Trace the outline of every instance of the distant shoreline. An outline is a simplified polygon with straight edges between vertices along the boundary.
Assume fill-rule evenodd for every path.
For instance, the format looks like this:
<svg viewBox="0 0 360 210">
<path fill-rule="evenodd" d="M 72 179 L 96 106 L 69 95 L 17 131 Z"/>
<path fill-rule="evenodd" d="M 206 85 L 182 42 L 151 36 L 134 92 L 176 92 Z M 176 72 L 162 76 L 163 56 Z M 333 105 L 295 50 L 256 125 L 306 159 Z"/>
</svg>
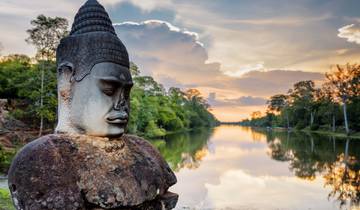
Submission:
<svg viewBox="0 0 360 210">
<path fill-rule="evenodd" d="M 360 139 L 360 132 L 357 132 L 350 134 L 348 137 L 345 132 L 336 132 L 325 130 L 310 130 L 309 128 L 299 129 L 301 130 L 294 128 L 290 128 L 291 133 L 292 131 L 299 132 L 314 133 L 331 136 L 342 138 L 349 138 L 356 139 Z M 249 126 L 241 125 L 241 123 L 239 122 L 221 122 L 220 125 L 234 125 L 239 126 L 250 127 L 256 129 L 265 129 L 279 131 L 285 131 L 288 129 L 284 127 L 263 127 Z"/>
</svg>

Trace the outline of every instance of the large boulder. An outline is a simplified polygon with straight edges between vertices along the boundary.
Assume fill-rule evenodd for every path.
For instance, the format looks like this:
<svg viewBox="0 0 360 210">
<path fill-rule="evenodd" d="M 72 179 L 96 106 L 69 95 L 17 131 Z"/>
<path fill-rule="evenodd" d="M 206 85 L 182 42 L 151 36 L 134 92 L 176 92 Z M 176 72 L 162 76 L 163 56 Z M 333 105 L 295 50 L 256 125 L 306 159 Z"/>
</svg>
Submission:
<svg viewBox="0 0 360 210">
<path fill-rule="evenodd" d="M 16 156 L 9 171 L 9 185 L 12 196 L 17 209 L 41 210 L 46 209 L 113 209 L 126 207 L 130 208 L 141 209 L 145 206 L 148 210 L 149 204 L 173 207 L 177 196 L 168 193 L 168 188 L 176 183 L 176 177 L 165 161 L 151 144 L 140 137 L 129 135 L 124 135 L 120 138 L 114 139 L 76 135 L 55 134 L 42 137 L 25 146 Z M 161 202 L 169 201 L 166 205 Z M 150 202 L 156 200 L 158 202 Z"/>
</svg>

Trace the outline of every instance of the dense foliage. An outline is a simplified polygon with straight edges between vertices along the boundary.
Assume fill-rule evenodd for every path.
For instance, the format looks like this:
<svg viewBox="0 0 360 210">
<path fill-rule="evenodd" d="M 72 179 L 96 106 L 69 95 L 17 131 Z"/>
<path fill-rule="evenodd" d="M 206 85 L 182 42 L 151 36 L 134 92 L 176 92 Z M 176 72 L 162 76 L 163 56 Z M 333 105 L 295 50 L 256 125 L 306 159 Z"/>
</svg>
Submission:
<svg viewBox="0 0 360 210">
<path fill-rule="evenodd" d="M 326 74 L 327 81 L 320 88 L 316 88 L 315 84 L 312 80 L 306 81 L 301 81 L 295 84 L 293 88 L 289 90 L 287 94 L 280 94 L 270 97 L 268 104 L 268 110 L 264 116 L 257 112 L 253 113 L 252 118 L 241 122 L 244 125 L 264 127 L 294 127 L 298 129 L 303 129 L 307 127 L 312 130 L 324 129 L 334 131 L 342 131 L 348 134 L 352 131 L 360 131 L 360 65 L 356 64 L 348 64 L 343 66 L 337 66 L 334 72 Z"/>
<path fill-rule="evenodd" d="M 4 189 L 0 188 L 0 210 L 15 210 L 15 208 L 12 201 L 9 190 L 8 189 Z"/>
<path fill-rule="evenodd" d="M 197 90 L 191 89 L 184 92 L 177 88 L 171 88 L 167 91 L 151 77 L 147 76 L 140 76 L 137 66 L 133 64 L 131 68 L 133 75 L 135 84 L 131 96 L 131 119 L 129 125 L 129 131 L 133 133 L 139 133 L 150 137 L 163 136 L 168 132 L 178 131 L 184 129 L 190 129 L 198 127 L 211 126 L 215 124 L 216 120 L 212 114 L 208 111 L 209 106 Z M 41 116 L 44 116 L 44 127 L 50 129 L 55 128 L 57 103 L 56 78 L 56 67 L 54 61 L 46 61 L 46 63 L 32 63 L 29 57 L 22 55 L 10 55 L 12 56 L 3 57 L 0 62 L 0 98 L 10 100 L 10 112 L 13 117 L 24 122 L 31 128 L 38 128 L 38 123 Z M 44 78 L 44 85 L 43 106 L 40 106 L 41 92 L 41 65 L 46 65 L 48 70 L 45 71 Z"/>
<path fill-rule="evenodd" d="M 155 81 L 152 77 L 146 76 L 139 76 L 139 72 L 138 67 L 134 64 L 131 65 L 131 70 L 134 82 L 134 86 L 131 95 L 131 117 L 129 125 L 129 129 L 131 133 L 142 133 L 150 137 L 161 136 L 165 135 L 167 131 L 171 132 L 186 129 L 191 129 L 199 127 L 207 127 L 215 125 L 217 122 L 215 118 L 208 110 L 209 106 L 197 89 L 190 89 L 184 92 L 179 89 L 173 87 L 166 91 L 163 86 Z"/>
<path fill-rule="evenodd" d="M 56 86 L 56 70 L 55 63 L 51 61 L 32 64 L 31 59 L 24 55 L 10 55 L 1 59 L 0 64 L 0 98 L 4 99 L 8 99 L 10 107 L 9 108 L 13 117 L 26 123 L 32 128 L 37 128 L 41 116 L 44 117 L 46 128 L 53 128 L 56 120 L 57 95 Z M 45 65 L 49 67 L 49 70 L 44 71 L 44 85 L 43 106 L 40 106 L 41 90 L 41 65 Z"/>
</svg>

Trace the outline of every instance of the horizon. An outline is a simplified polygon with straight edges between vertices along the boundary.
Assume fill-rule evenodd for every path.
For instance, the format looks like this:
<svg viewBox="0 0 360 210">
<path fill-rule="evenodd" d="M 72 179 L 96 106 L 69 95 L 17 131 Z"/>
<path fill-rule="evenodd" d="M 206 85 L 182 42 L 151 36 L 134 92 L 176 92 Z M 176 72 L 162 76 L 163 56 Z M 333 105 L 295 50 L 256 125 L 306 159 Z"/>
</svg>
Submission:
<svg viewBox="0 0 360 210">
<path fill-rule="evenodd" d="M 222 122 L 236 122 L 248 118 L 253 111 L 265 111 L 266 101 L 271 95 L 287 92 L 295 82 L 303 80 L 313 80 L 319 84 L 324 80 L 324 73 L 330 71 L 332 65 L 356 62 L 360 57 L 360 17 L 355 9 L 360 6 L 360 2 L 354 1 L 341 2 L 337 1 L 297 1 L 290 4 L 285 1 L 233 1 L 209 2 L 204 0 L 195 2 L 187 1 L 177 2 L 169 0 L 140 2 L 136 0 L 100 0 L 107 10 L 114 24 L 117 33 L 128 49 L 131 60 L 138 65 L 143 75 L 151 76 L 166 87 L 193 88 L 199 89 L 202 94 L 209 102 L 216 117 Z M 34 56 L 36 49 L 24 41 L 27 36 L 26 30 L 31 27 L 30 21 L 40 14 L 53 17 L 57 16 L 67 18 L 71 25 L 76 11 L 86 1 L 76 1 L 64 0 L 53 2 L 38 0 L 30 2 L 22 0 L 0 2 L 0 25 L 4 30 L 0 37 L 3 48 L 2 55 L 18 53 Z"/>
</svg>

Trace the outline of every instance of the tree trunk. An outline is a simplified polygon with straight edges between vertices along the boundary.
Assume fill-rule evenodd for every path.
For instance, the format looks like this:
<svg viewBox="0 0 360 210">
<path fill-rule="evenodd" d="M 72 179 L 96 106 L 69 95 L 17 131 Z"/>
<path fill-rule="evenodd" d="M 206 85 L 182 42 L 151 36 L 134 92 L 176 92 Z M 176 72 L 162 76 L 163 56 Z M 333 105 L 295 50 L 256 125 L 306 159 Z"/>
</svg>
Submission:
<svg viewBox="0 0 360 210">
<path fill-rule="evenodd" d="M 345 155 L 344 153 L 345 157 L 345 159 L 344 157 L 345 161 L 347 161 L 349 154 L 349 145 L 350 139 L 348 138 L 347 137 L 345 149 Z"/>
<path fill-rule="evenodd" d="M 288 131 L 290 129 L 289 118 L 287 110 L 286 112 L 287 126 Z"/>
<path fill-rule="evenodd" d="M 349 162 L 348 157 L 349 159 L 349 144 L 350 140 L 351 139 L 347 138 L 346 142 L 344 158 L 345 171 L 344 171 L 342 179 L 343 183 L 344 182 L 348 180 L 349 173 L 348 175 Z"/>
<path fill-rule="evenodd" d="M 43 130 L 43 121 L 44 121 L 42 113 L 43 104 L 43 100 L 44 86 L 44 63 L 42 63 L 40 69 L 41 67 L 41 88 L 40 93 L 41 91 L 40 104 L 40 112 L 41 110 L 40 117 L 40 123 L 39 134 L 39 138 L 42 134 Z"/>
<path fill-rule="evenodd" d="M 310 117 L 310 126 L 314 125 L 313 124 L 314 119 L 314 115 L 312 111 L 310 114 L 311 114 Z"/>
<path fill-rule="evenodd" d="M 310 135 L 311 149 L 311 153 L 314 153 L 315 149 L 314 139 L 313 138 L 311 134 Z"/>
<path fill-rule="evenodd" d="M 345 125 L 346 133 L 348 136 L 350 132 L 349 131 L 348 121 L 347 114 L 346 100 L 343 96 L 343 107 L 344 121 Z"/>
<path fill-rule="evenodd" d="M 332 131 L 335 132 L 336 130 L 336 121 L 335 114 L 333 114 L 332 119 Z"/>
</svg>

